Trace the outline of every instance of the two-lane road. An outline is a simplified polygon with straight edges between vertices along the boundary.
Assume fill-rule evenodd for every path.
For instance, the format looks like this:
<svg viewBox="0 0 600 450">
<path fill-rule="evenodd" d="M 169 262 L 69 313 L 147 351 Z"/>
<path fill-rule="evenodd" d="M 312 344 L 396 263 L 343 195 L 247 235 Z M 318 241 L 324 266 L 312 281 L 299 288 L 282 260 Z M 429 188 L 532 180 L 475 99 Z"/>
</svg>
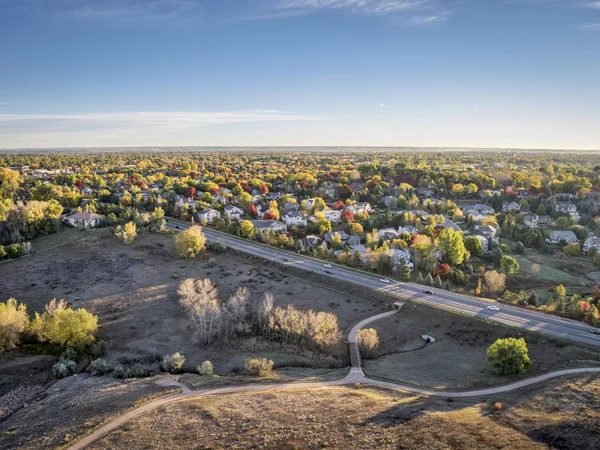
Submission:
<svg viewBox="0 0 600 450">
<path fill-rule="evenodd" d="M 492 303 L 478 298 L 443 290 L 426 287 L 410 283 L 402 283 L 391 280 L 386 284 L 373 275 L 334 264 L 329 269 L 324 262 L 308 257 L 272 248 L 265 245 L 235 237 L 204 228 L 204 233 L 209 241 L 221 242 L 231 248 L 258 257 L 292 267 L 313 272 L 333 278 L 387 293 L 458 313 L 477 317 L 517 327 L 579 342 L 587 345 L 600 346 L 600 336 L 590 333 L 591 326 L 575 321 L 502 304 L 499 311 L 486 309 Z M 170 219 L 167 226 L 174 231 L 180 231 L 190 226 L 184 223 L 175 222 Z M 431 290 L 433 294 L 425 294 L 423 290 Z"/>
</svg>

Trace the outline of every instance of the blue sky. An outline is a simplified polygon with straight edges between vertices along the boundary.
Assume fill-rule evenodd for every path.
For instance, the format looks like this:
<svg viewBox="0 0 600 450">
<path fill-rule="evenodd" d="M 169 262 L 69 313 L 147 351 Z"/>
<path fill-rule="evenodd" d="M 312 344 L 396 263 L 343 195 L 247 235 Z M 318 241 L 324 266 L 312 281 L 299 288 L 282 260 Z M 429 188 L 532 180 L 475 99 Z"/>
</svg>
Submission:
<svg viewBox="0 0 600 450">
<path fill-rule="evenodd" d="M 32 0 L 0 0 L 0 147 L 215 145 L 312 145 L 490 147 L 600 149 L 600 0 Z"/>
</svg>

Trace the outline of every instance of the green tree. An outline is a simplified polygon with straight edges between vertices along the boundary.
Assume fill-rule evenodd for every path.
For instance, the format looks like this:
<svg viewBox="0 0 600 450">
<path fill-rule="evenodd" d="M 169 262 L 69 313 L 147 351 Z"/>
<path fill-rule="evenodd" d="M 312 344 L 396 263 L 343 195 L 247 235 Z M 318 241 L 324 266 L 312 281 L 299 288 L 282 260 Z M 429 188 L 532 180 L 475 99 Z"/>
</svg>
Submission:
<svg viewBox="0 0 600 450">
<path fill-rule="evenodd" d="M 517 255 L 522 255 L 524 252 L 524 246 L 522 242 L 521 241 L 517 241 L 513 249 L 513 252 Z"/>
<path fill-rule="evenodd" d="M 526 343 L 524 339 L 507 338 L 505 339 L 499 339 L 487 349 L 487 362 L 498 372 L 504 375 L 511 375 L 525 372 L 531 367 L 531 361 L 528 355 L 528 351 Z"/>
<path fill-rule="evenodd" d="M 538 307 L 539 305 L 539 297 L 535 290 L 533 290 L 528 300 L 528 304 L 531 306 Z"/>
<path fill-rule="evenodd" d="M 462 233 L 457 232 L 450 228 L 445 228 L 439 236 L 437 242 L 438 248 L 444 252 L 444 258 L 449 263 L 453 265 L 461 264 L 464 261 L 466 253 L 466 249 L 464 245 Z"/>
<path fill-rule="evenodd" d="M 464 244 L 465 248 L 469 251 L 471 255 L 476 256 L 481 256 L 483 253 L 483 246 L 480 240 L 474 236 L 469 236 L 464 239 Z"/>
<path fill-rule="evenodd" d="M 401 281 L 405 282 L 409 282 L 411 279 L 411 271 L 408 265 L 404 259 L 403 258 L 400 262 L 398 269 L 398 277 Z"/>
<path fill-rule="evenodd" d="M 204 250 L 206 243 L 206 238 L 201 227 L 196 225 L 191 227 L 176 235 L 175 239 L 175 243 L 177 254 L 182 258 L 194 258 Z"/>
<path fill-rule="evenodd" d="M 18 304 L 14 298 L 11 298 L 4 303 L 0 303 L 0 352 L 5 352 L 16 348 L 20 341 L 20 337 L 23 332 L 29 325 L 29 317 L 24 304 Z"/>
<path fill-rule="evenodd" d="M 500 269 L 502 273 L 509 274 L 513 274 L 517 272 L 520 268 L 520 266 L 516 259 L 507 255 L 503 255 L 500 261 Z"/>
</svg>

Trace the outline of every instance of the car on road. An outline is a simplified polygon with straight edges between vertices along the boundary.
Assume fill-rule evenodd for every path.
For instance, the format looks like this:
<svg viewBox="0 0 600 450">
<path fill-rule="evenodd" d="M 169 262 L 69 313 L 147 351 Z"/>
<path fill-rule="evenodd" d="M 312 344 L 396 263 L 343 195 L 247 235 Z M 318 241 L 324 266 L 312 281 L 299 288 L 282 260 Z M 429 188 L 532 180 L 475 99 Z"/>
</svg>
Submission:
<svg viewBox="0 0 600 450">
<path fill-rule="evenodd" d="M 433 292 L 430 290 L 424 290 L 423 292 L 424 294 L 433 295 Z"/>
<path fill-rule="evenodd" d="M 381 278 L 383 279 L 380 279 L 381 282 L 385 283 L 389 283 L 391 282 L 387 279 Z"/>
<path fill-rule="evenodd" d="M 326 270 L 325 273 L 329 274 L 333 274 L 333 272 L 328 270 Z"/>
<path fill-rule="evenodd" d="M 332 266 L 331 264 L 324 264 L 324 267 L 329 268 L 333 267 Z"/>
<path fill-rule="evenodd" d="M 177 229 L 181 229 L 183 228 L 179 225 L 175 225 L 175 228 Z"/>
<path fill-rule="evenodd" d="M 499 307 L 494 305 L 489 305 L 491 306 L 487 306 L 487 309 L 495 311 L 499 311 L 500 309 Z"/>
<path fill-rule="evenodd" d="M 600 335 L 600 329 L 590 329 L 589 332 L 596 335 Z"/>
<path fill-rule="evenodd" d="M 283 261 L 289 262 L 291 260 L 288 258 L 283 258 Z"/>
</svg>

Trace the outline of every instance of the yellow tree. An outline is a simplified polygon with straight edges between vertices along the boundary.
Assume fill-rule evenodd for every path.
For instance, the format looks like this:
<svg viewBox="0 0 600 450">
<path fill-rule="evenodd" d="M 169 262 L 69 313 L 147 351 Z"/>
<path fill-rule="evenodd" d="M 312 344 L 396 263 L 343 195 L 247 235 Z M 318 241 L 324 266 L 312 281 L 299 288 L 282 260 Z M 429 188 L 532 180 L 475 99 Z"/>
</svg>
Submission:
<svg viewBox="0 0 600 450">
<path fill-rule="evenodd" d="M 206 238 L 201 227 L 196 225 L 191 227 L 180 233 L 175 238 L 175 243 L 177 254 L 182 258 L 194 258 L 204 250 L 206 243 Z"/>
</svg>

